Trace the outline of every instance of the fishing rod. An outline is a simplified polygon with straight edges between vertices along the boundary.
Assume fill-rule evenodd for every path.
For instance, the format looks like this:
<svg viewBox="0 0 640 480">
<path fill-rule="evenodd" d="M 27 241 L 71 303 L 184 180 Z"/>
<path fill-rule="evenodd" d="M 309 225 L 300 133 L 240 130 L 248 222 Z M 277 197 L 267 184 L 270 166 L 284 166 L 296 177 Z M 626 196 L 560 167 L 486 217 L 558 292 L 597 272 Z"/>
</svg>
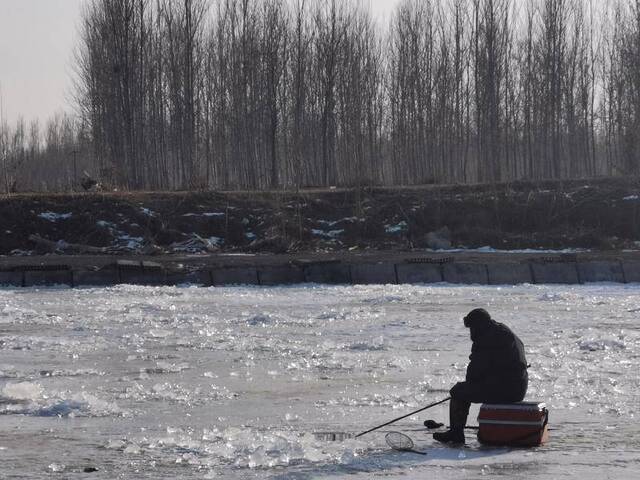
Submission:
<svg viewBox="0 0 640 480">
<path fill-rule="evenodd" d="M 371 432 L 392 424 L 398 421 L 416 414 L 446 402 L 452 398 L 447 396 L 447 398 L 431 404 L 418 410 L 392 420 L 388 422 L 370 429 L 358 434 L 353 438 L 357 438 Z"/>
</svg>

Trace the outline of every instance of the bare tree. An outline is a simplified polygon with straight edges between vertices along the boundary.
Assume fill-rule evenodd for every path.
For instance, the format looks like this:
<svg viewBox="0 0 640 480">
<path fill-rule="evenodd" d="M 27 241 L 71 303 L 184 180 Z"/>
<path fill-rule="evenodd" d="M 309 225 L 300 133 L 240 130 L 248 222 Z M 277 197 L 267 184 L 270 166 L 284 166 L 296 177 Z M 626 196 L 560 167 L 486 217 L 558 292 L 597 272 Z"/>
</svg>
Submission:
<svg viewBox="0 0 640 480">
<path fill-rule="evenodd" d="M 640 1 L 615 0 L 610 7 L 588 0 L 402 0 L 383 34 L 369 11 L 354 0 L 90 0 L 84 9 L 77 58 L 77 91 L 78 119 L 54 118 L 45 128 L 0 122 L 0 155 L 5 192 L 17 178 L 18 188 L 68 188 L 78 174 L 69 172 L 68 151 L 77 151 L 80 163 L 114 188 L 139 189 L 249 188 L 253 189 L 343 185 L 497 182 L 519 179 L 572 178 L 602 174 L 637 174 L 640 168 Z"/>
</svg>

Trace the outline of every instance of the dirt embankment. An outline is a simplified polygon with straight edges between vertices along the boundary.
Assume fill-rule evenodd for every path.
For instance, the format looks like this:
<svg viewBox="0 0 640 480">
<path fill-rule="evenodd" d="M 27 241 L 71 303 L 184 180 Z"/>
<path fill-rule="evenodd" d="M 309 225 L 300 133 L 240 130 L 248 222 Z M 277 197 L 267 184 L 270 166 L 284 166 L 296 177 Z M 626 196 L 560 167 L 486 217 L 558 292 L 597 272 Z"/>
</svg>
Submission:
<svg viewBox="0 0 640 480">
<path fill-rule="evenodd" d="M 294 193 L 105 193 L 66 195 L 13 195 L 0 198 L 0 255 L 17 255 L 51 253 L 127 253 L 146 254 L 216 252 L 260 252 L 283 253 L 357 251 L 403 251 L 444 248 L 547 249 L 584 248 L 597 250 L 638 249 L 640 244 L 640 179 L 601 179 L 587 181 L 532 183 L 516 183 L 494 186 L 460 186 L 384 189 L 308 191 Z"/>
</svg>

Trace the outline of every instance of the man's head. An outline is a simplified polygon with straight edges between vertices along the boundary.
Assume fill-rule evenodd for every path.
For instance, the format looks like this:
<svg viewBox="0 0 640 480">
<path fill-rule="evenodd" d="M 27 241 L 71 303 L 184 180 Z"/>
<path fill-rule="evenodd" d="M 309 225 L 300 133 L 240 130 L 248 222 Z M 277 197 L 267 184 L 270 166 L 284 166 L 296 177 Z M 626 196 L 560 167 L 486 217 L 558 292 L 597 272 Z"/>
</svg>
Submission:
<svg viewBox="0 0 640 480">
<path fill-rule="evenodd" d="M 473 310 L 468 314 L 464 318 L 464 324 L 466 328 L 471 328 L 480 326 L 485 325 L 491 321 L 491 316 L 484 308 L 478 308 Z"/>
</svg>

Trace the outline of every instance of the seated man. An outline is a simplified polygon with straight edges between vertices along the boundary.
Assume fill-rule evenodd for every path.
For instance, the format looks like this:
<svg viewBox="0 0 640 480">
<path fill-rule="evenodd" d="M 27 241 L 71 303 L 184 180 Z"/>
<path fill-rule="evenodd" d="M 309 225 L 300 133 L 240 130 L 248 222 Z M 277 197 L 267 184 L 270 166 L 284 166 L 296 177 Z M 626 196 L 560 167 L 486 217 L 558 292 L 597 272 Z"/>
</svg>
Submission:
<svg viewBox="0 0 640 480">
<path fill-rule="evenodd" d="M 493 320 L 485 309 L 474 309 L 464 319 L 464 326 L 469 328 L 472 344 L 470 359 L 466 373 L 466 381 L 457 383 L 450 391 L 451 396 L 450 411 L 450 430 L 432 434 L 435 440 L 445 443 L 465 443 L 464 430 L 471 403 L 512 403 L 522 401 L 525 396 L 528 384 L 527 364 L 522 341 L 506 326 Z"/>
</svg>

